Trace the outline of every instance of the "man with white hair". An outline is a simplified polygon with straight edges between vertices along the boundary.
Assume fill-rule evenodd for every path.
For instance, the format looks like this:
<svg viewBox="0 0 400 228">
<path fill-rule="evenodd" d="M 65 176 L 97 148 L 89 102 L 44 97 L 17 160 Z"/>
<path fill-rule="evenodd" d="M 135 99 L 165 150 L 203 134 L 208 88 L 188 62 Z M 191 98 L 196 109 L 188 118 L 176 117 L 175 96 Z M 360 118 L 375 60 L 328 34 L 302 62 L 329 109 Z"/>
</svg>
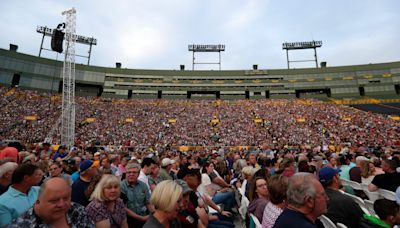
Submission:
<svg viewBox="0 0 400 228">
<path fill-rule="evenodd" d="M 15 169 L 17 168 L 18 164 L 14 162 L 8 161 L 6 161 L 0 165 L 0 195 L 1 195 L 8 190 L 8 189 L 11 184 L 12 179 L 12 175 Z"/>
<path fill-rule="evenodd" d="M 277 219 L 274 225 L 274 228 L 294 228 L 296 227 L 311 228 L 324 227 L 317 218 L 327 212 L 327 203 L 328 199 L 323 187 L 313 174 L 309 173 L 297 173 L 289 179 L 289 184 L 287 192 L 287 196 L 288 206 Z"/>
</svg>

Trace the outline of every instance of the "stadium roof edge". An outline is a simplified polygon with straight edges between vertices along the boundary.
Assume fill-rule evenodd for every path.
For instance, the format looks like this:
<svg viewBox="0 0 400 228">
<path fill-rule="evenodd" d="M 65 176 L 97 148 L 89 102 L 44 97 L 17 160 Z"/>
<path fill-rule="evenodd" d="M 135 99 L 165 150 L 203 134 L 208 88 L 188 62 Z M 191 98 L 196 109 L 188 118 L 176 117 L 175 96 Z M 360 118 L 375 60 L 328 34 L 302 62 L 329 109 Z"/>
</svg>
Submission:
<svg viewBox="0 0 400 228">
<path fill-rule="evenodd" d="M 246 72 L 252 71 L 252 69 L 232 70 L 198 70 L 194 71 L 188 70 L 189 71 L 172 70 L 136 69 L 119 69 L 110 67 L 92 66 L 81 64 L 76 64 L 76 69 L 97 72 L 120 74 L 152 74 L 168 76 L 180 76 L 189 74 L 193 76 L 201 76 L 206 74 L 210 74 L 217 76 L 222 75 L 226 76 L 227 74 L 233 76 L 246 74 Z M 366 64 L 360 65 L 339 66 L 322 68 L 312 68 L 290 69 L 260 69 L 254 71 L 265 71 L 269 74 L 277 75 L 298 74 L 327 73 L 336 73 L 354 71 L 365 71 L 378 70 L 392 68 L 400 68 L 400 61 L 395 61 L 396 62 Z M 45 58 L 8 50 L 0 48 L 0 55 L 14 58 L 53 66 L 62 67 L 63 62 Z"/>
</svg>

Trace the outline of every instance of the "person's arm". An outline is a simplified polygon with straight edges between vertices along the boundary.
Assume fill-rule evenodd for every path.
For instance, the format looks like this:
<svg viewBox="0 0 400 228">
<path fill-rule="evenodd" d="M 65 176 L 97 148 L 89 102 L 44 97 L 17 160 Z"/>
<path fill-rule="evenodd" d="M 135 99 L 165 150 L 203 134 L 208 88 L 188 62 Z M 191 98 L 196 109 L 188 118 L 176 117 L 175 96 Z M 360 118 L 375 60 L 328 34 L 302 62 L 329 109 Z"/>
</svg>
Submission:
<svg viewBox="0 0 400 228">
<path fill-rule="evenodd" d="M 368 191 L 373 192 L 378 190 L 378 187 L 375 185 L 371 183 L 368 185 Z"/>
<path fill-rule="evenodd" d="M 127 219 L 124 219 L 123 222 L 122 222 L 120 227 L 123 228 L 130 228 L 128 226 Z"/>
<path fill-rule="evenodd" d="M 217 178 L 216 176 L 213 180 L 212 178 L 212 182 L 213 182 L 218 185 L 222 187 L 223 188 L 228 188 L 231 186 L 225 182 L 222 178 L 217 176 Z"/>
<path fill-rule="evenodd" d="M 210 199 L 207 195 L 203 195 L 205 196 L 203 197 L 206 202 L 207 206 L 208 205 L 218 212 L 219 214 L 229 217 L 231 216 L 231 213 L 230 212 L 221 210 L 219 206 L 214 203 L 216 202 L 213 202 L 211 198 Z"/>
<path fill-rule="evenodd" d="M 95 228 L 107 228 L 111 227 L 111 225 L 109 219 L 105 219 L 107 220 L 103 220 L 95 223 Z"/>
<path fill-rule="evenodd" d="M 145 222 L 148 219 L 149 215 L 143 216 L 139 215 L 127 208 L 125 208 L 127 215 L 128 216 L 129 216 L 137 220 Z"/>
<path fill-rule="evenodd" d="M 204 208 L 197 207 L 196 210 L 195 208 L 197 214 L 199 217 L 199 222 L 198 220 L 199 224 L 201 222 L 204 226 L 205 227 L 209 226 L 208 225 L 208 215 Z"/>
</svg>

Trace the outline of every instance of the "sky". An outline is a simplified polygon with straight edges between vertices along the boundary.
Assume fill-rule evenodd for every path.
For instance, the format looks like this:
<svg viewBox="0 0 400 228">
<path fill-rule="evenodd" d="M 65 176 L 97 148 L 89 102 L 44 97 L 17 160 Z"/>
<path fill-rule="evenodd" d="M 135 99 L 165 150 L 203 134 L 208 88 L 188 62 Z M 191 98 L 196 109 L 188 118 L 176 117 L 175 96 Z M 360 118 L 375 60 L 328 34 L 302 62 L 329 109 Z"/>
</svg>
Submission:
<svg viewBox="0 0 400 228">
<path fill-rule="evenodd" d="M 226 50 L 221 53 L 221 70 L 236 70 L 251 69 L 253 64 L 257 64 L 259 69 L 287 69 L 286 53 L 282 48 L 282 43 L 289 42 L 321 40 L 324 45 L 317 49 L 318 61 L 326 61 L 328 66 L 339 66 L 400 61 L 400 1 L 396 0 L 264 0 L 0 0 L 0 48 L 8 49 L 10 43 L 18 45 L 19 52 L 38 56 L 42 35 L 36 32 L 37 25 L 54 28 L 65 19 L 62 12 L 73 7 L 76 9 L 76 34 L 96 38 L 98 44 L 92 48 L 91 66 L 115 67 L 115 62 L 121 62 L 122 68 L 141 69 L 179 69 L 179 65 L 185 65 L 187 69 L 192 69 L 192 52 L 188 51 L 188 44 L 224 44 Z M 289 60 L 314 60 L 314 51 L 310 49 L 289 51 Z M 196 62 L 218 62 L 218 53 L 195 53 Z M 290 68 L 315 67 L 315 62 L 292 62 Z M 89 45 L 76 44 L 76 54 L 87 56 Z M 43 50 L 42 57 L 61 60 L 63 56 L 54 52 Z M 196 70 L 218 70 L 218 65 L 199 65 L 194 66 Z M 87 59 L 76 56 L 76 63 L 87 64 Z M 50 49 L 50 37 L 45 37 L 44 47 Z"/>
</svg>

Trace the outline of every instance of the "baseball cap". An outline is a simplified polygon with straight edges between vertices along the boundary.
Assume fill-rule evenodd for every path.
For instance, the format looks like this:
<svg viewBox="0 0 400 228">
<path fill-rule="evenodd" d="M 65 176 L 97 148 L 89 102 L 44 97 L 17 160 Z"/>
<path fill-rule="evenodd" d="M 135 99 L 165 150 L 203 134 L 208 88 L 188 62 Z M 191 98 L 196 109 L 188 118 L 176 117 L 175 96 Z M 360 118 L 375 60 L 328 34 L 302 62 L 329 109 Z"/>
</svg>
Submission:
<svg viewBox="0 0 400 228">
<path fill-rule="evenodd" d="M 319 178 L 320 182 L 327 182 L 333 179 L 334 176 L 341 172 L 341 170 L 339 169 L 334 169 L 329 167 L 325 167 L 321 169 L 320 168 L 319 174 Z"/>
<path fill-rule="evenodd" d="M 84 160 L 86 161 L 81 162 L 80 167 L 80 171 L 81 173 L 85 171 L 93 166 L 93 161 L 89 160 Z"/>
<path fill-rule="evenodd" d="M 162 159 L 161 165 L 162 167 L 166 167 L 167 166 L 175 163 L 175 161 L 171 159 L 167 158 L 163 158 L 165 159 Z"/>
<path fill-rule="evenodd" d="M 190 189 L 187 183 L 183 180 L 178 179 L 174 181 L 176 182 L 176 183 L 182 187 L 182 194 L 184 194 L 192 191 L 192 189 Z"/>
</svg>

